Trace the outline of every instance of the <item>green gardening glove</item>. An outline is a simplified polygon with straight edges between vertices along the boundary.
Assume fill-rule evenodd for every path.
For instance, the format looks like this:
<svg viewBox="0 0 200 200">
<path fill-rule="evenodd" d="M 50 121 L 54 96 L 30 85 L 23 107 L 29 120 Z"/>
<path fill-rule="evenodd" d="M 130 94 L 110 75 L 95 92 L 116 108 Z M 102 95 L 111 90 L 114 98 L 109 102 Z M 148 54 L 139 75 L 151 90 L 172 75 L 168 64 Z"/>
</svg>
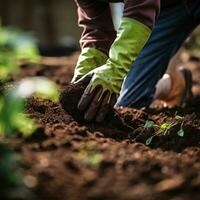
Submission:
<svg viewBox="0 0 200 200">
<path fill-rule="evenodd" d="M 81 53 L 78 59 L 76 67 L 74 73 L 74 75 L 71 82 L 73 83 L 74 82 L 78 80 L 89 72 L 98 67 L 106 63 L 106 61 L 108 58 L 104 53 L 97 49 L 93 48 L 84 48 Z"/>
<path fill-rule="evenodd" d="M 85 112 L 85 121 L 91 121 L 95 118 L 97 122 L 103 121 L 107 113 L 115 104 L 120 92 L 123 81 L 129 70 L 133 61 L 135 61 L 139 53 L 142 49 L 147 41 L 152 31 L 145 25 L 136 20 L 127 17 L 123 17 L 118 32 L 117 37 L 112 45 L 109 53 L 109 57 L 105 64 L 95 69 L 83 77 L 81 80 L 91 77 L 91 80 L 80 100 L 78 105 L 78 109 Z"/>
</svg>

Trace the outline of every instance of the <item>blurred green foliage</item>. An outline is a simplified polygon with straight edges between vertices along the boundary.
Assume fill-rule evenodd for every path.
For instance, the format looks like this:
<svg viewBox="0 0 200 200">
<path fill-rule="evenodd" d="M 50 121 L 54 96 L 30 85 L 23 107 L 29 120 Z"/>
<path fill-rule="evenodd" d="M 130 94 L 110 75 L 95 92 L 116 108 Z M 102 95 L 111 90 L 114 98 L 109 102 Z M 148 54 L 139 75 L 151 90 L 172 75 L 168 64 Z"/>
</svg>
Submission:
<svg viewBox="0 0 200 200">
<path fill-rule="evenodd" d="M 23 187 L 23 176 L 21 171 L 19 154 L 17 154 L 6 145 L 4 143 L 3 137 L 8 136 L 15 135 L 13 129 L 17 128 L 25 134 L 29 133 L 33 131 L 33 127 L 30 132 L 30 126 L 33 126 L 32 120 L 23 115 L 24 109 L 24 100 L 15 96 L 10 94 L 6 96 L 2 91 L 1 87 L 0 100 L 0 181 L 0 191 L 2 199 L 10 199 L 8 197 L 10 193 L 11 188 L 19 188 Z M 0 22 L 0 82 L 3 83 L 6 81 L 10 74 L 19 71 L 19 61 L 23 59 L 28 61 L 35 62 L 39 61 L 39 56 L 35 40 L 31 35 L 12 28 L 3 28 Z M 9 190 L 9 192 L 5 192 Z M 29 127 L 29 129 L 26 128 Z"/>
<path fill-rule="evenodd" d="M 24 103 L 25 105 L 24 99 L 20 98 L 12 97 L 14 96 L 10 95 L 5 97 L 0 97 L 0 137 L 9 137 L 13 136 L 16 131 L 20 132 L 24 137 L 27 137 L 31 135 L 37 128 L 37 126 L 33 119 L 31 119 L 26 115 L 28 114 L 24 114 Z"/>
<path fill-rule="evenodd" d="M 28 118 L 24 111 L 25 98 L 27 98 L 34 94 L 36 94 L 41 97 L 56 101 L 59 95 L 58 90 L 55 84 L 47 79 L 43 78 L 33 78 L 29 79 L 25 79 L 11 89 L 7 93 L 6 95 L 0 94 L 0 136 L 11 136 L 14 130 L 17 130 L 25 136 L 29 136 L 37 127 L 32 119 Z M 9 75 L 15 73 L 20 70 L 19 67 L 19 61 L 38 62 L 40 59 L 39 52 L 37 46 L 37 42 L 33 35 L 11 27 L 2 27 L 0 22 L 0 82 L 5 83 L 8 79 Z"/>
<path fill-rule="evenodd" d="M 2 136 L 11 137 L 16 130 L 21 133 L 25 137 L 30 136 L 37 128 L 37 126 L 33 119 L 30 119 L 25 112 L 25 99 L 30 97 L 34 95 L 47 99 L 54 101 L 57 101 L 59 96 L 59 91 L 55 83 L 45 78 L 39 77 L 31 77 L 33 78 L 28 78 L 21 80 L 18 84 L 14 86 L 6 92 L 8 94 L 0 96 L 0 137 Z"/>
<path fill-rule="evenodd" d="M 0 136 L 11 136 L 13 133 L 13 123 L 15 119 L 18 114 L 19 113 L 23 111 L 23 106 L 24 102 L 20 99 L 10 99 L 10 97 L 8 96 L 1 96 L 0 99 Z"/>
<path fill-rule="evenodd" d="M 22 174 L 20 169 L 19 171 L 19 163 L 20 159 L 18 155 L 14 153 L 13 152 L 13 151 L 9 149 L 4 145 L 1 144 L 0 147 L 0 161 L 1 159 L 0 168 L 0 191 L 7 188 L 11 187 L 15 187 L 22 184 Z"/>
<path fill-rule="evenodd" d="M 0 24 L 0 96 L 0 197 L 4 199 L 10 199 L 9 195 L 15 198 L 17 194 L 14 189 L 20 189 L 19 194 L 22 194 L 25 186 L 23 181 L 24 179 L 20 164 L 20 160 L 19 155 L 14 152 L 5 142 L 7 137 L 15 137 L 16 133 L 20 133 L 23 137 L 28 137 L 37 129 L 37 125 L 34 120 L 29 117 L 25 112 L 25 103 L 26 99 L 33 95 L 35 95 L 54 101 L 58 100 L 59 94 L 56 84 L 45 78 L 26 78 L 15 84 L 11 84 L 9 88 L 6 85 L 7 80 L 9 80 L 9 75 L 18 72 L 20 69 L 20 62 L 38 62 L 40 59 L 39 53 L 37 47 L 36 41 L 32 35 L 28 33 L 28 34 L 16 29 L 10 28 L 3 28 Z M 10 190 L 14 190 L 14 195 Z M 30 195 L 28 197 L 24 199 L 30 199 Z M 3 193 L 6 196 L 2 196 Z"/>
<path fill-rule="evenodd" d="M 33 35 L 29 33 L 27 33 L 12 27 L 2 27 L 0 22 L 0 79 L 1 81 L 6 79 L 10 73 L 12 73 L 17 70 L 18 70 L 18 65 L 20 60 L 24 60 L 32 62 L 38 62 L 40 58 L 39 53 L 37 46 L 37 42 Z"/>
</svg>

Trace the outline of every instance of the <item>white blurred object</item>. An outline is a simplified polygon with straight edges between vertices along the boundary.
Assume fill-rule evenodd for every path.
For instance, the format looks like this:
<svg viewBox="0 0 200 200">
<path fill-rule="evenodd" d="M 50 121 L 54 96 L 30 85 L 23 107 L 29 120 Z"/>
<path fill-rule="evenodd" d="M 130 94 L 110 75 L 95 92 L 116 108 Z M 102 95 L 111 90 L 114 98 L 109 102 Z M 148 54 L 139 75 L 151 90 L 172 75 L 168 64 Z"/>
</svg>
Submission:
<svg viewBox="0 0 200 200">
<path fill-rule="evenodd" d="M 20 98 L 27 98 L 33 95 L 34 94 L 38 94 L 38 95 L 49 99 L 56 102 L 59 96 L 59 92 L 56 84 L 52 81 L 44 77 L 33 77 L 31 78 L 25 78 L 20 81 L 12 91 L 11 89 L 11 94 L 15 96 L 13 97 Z"/>
<path fill-rule="evenodd" d="M 117 30 L 120 24 L 121 19 L 123 15 L 124 3 L 110 3 L 111 10 L 114 26 L 116 31 Z"/>
</svg>

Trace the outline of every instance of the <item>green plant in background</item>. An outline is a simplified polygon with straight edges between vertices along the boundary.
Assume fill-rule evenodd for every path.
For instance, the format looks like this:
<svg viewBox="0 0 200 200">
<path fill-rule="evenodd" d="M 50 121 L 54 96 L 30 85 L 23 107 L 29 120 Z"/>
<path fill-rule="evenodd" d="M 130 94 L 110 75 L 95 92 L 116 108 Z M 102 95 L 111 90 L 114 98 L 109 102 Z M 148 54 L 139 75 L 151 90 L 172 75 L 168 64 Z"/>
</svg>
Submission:
<svg viewBox="0 0 200 200">
<path fill-rule="evenodd" d="M 18 70 L 18 66 L 16 62 L 16 58 L 13 54 L 12 52 L 0 51 L 0 81 L 2 81 L 6 80 L 6 79 L 11 72 L 16 71 Z"/>
<path fill-rule="evenodd" d="M 25 79 L 21 81 L 18 85 L 8 91 L 6 95 L 0 95 L 0 136 L 8 136 L 12 135 L 14 128 L 20 131 L 24 136 L 28 136 L 30 134 L 35 130 L 36 126 L 32 119 L 30 119 L 24 114 L 24 104 L 25 98 L 29 97 L 35 93 L 39 96 L 41 96 L 55 101 L 58 96 L 58 91 L 55 84 L 44 78 L 33 78 L 31 79 Z M 5 82 L 10 74 L 16 73 L 19 69 L 19 60 L 25 60 L 31 62 L 38 62 L 40 58 L 38 50 L 37 45 L 36 39 L 29 33 L 23 32 L 17 29 L 9 27 L 2 27 L 0 22 L 0 82 Z"/>
<path fill-rule="evenodd" d="M 18 83 L 11 85 L 11 87 L 6 89 L 6 82 L 11 74 L 15 73 L 20 70 L 20 61 L 36 62 L 40 59 L 35 40 L 31 35 L 12 28 L 4 28 L 0 26 L 0 83 L 4 83 L 0 87 L 0 157 L 0 196 L 4 199 L 14 199 L 12 198 L 21 199 L 30 199 L 30 194 L 28 194 L 28 198 L 25 194 L 27 190 L 24 184 L 24 179 L 20 164 L 20 158 L 18 154 L 11 150 L 9 146 L 5 144 L 6 138 L 15 136 L 17 132 L 21 133 L 23 137 L 28 137 L 37 129 L 37 125 L 34 120 L 30 118 L 25 112 L 25 104 L 26 98 L 34 95 L 54 101 L 58 101 L 59 93 L 56 84 L 45 78 L 27 78 L 22 80 Z M 20 196 L 24 194 L 24 198 Z"/>
<path fill-rule="evenodd" d="M 2 27 L 0 22 L 0 80 L 3 81 L 7 78 L 10 73 L 16 72 L 19 68 L 19 61 L 21 60 L 25 60 L 31 62 L 38 62 L 40 58 L 36 40 L 33 36 L 32 34 L 21 31 L 15 28 L 9 27 Z"/>
<path fill-rule="evenodd" d="M 9 149 L 4 145 L 0 145 L 0 161 L 1 159 L 0 168 L 0 180 L 1 178 L 0 185 L 0 192 L 3 188 L 4 189 L 11 187 L 14 187 L 19 185 L 22 184 L 22 174 L 21 170 L 17 170 L 19 169 L 19 164 L 20 158 L 17 154 L 13 153 L 13 151 Z"/>
<path fill-rule="evenodd" d="M 4 95 L 0 95 L 0 162 L 0 181 L 1 179 L 0 188 L 0 194 L 4 193 L 6 195 L 6 199 L 13 199 L 8 197 L 11 192 L 10 188 L 14 190 L 12 196 L 16 197 L 16 195 L 22 195 L 25 197 L 16 199 L 27 199 L 26 192 L 29 200 L 31 195 L 27 189 L 24 184 L 24 179 L 22 171 L 21 173 L 21 168 L 19 164 L 20 160 L 19 156 L 14 151 L 9 149 L 9 147 L 4 144 L 4 138 L 7 137 L 15 136 L 16 131 L 20 132 L 24 137 L 28 137 L 37 129 L 37 125 L 33 119 L 29 118 L 27 114 L 25 114 L 25 99 L 33 95 L 35 95 L 55 101 L 58 101 L 59 93 L 56 84 L 49 80 L 45 78 L 28 78 L 22 80 L 16 85 L 9 89 Z M 20 191 L 21 192 L 16 192 L 16 189 Z M 3 198 L 1 194 L 2 199 Z"/>
<path fill-rule="evenodd" d="M 32 118 L 31 120 L 25 113 L 25 109 L 24 107 L 25 103 L 25 99 L 33 95 L 34 95 L 54 101 L 57 101 L 59 96 L 59 92 L 57 87 L 56 84 L 49 80 L 45 78 L 42 78 L 37 77 L 33 78 L 27 78 L 20 81 L 17 85 L 10 89 L 8 90 L 6 95 L 0 97 L 0 136 L 12 136 L 14 130 L 18 130 L 19 132 L 23 134 L 24 138 L 30 135 L 34 132 L 37 127 L 37 126 Z"/>
<path fill-rule="evenodd" d="M 28 200 L 36 199 L 32 192 L 29 188 L 25 181 L 26 181 L 27 176 L 24 176 L 23 171 L 21 167 L 21 157 L 16 153 L 7 145 L 0 143 L 0 181 L 0 195 L 1 199 L 8 200 L 17 200 L 17 199 L 21 200 L 25 200 L 30 199 Z"/>
</svg>

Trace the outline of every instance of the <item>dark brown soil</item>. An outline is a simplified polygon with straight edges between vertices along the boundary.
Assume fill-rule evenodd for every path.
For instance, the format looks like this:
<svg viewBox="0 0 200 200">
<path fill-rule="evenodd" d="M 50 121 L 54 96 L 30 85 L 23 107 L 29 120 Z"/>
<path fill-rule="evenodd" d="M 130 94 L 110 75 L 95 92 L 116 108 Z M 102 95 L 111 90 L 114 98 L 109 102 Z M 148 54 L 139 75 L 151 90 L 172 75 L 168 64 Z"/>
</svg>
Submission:
<svg viewBox="0 0 200 200">
<path fill-rule="evenodd" d="M 65 88 L 61 93 L 60 98 L 60 103 L 62 107 L 69 115 L 73 117 L 73 119 L 80 123 L 79 124 L 83 125 L 86 123 L 84 119 L 84 112 L 80 112 L 77 107 L 79 101 L 81 97 L 89 82 L 89 80 L 85 82 L 79 82 L 75 84 L 68 84 Z M 123 118 L 121 118 L 119 114 L 116 110 L 112 109 L 107 115 L 105 121 L 106 121 L 105 125 L 106 129 L 105 130 L 105 134 L 107 134 L 107 128 L 111 127 L 114 128 L 114 127 L 124 130 L 122 131 L 130 129 L 124 122 Z M 95 124 L 94 122 L 95 128 L 94 130 L 96 130 L 96 125 L 100 125 L 98 126 L 103 127 L 105 126 L 101 124 Z M 89 126 L 93 123 L 91 123 L 87 125 Z M 119 137 L 121 138 L 121 133 Z M 118 136 L 114 136 L 112 137 L 116 137 Z"/>
<path fill-rule="evenodd" d="M 165 109 L 161 111 L 155 110 L 136 110 L 128 108 L 120 109 L 111 114 L 103 124 L 97 124 L 93 123 L 89 124 L 84 123 L 80 114 L 73 111 L 79 98 L 73 99 L 74 95 L 69 84 L 66 89 L 72 92 L 70 97 L 69 92 L 66 99 L 64 98 L 67 103 L 66 112 L 59 103 L 55 103 L 35 97 L 28 100 L 27 105 L 27 112 L 39 123 L 39 128 L 29 139 L 23 140 L 14 147 L 22 154 L 23 166 L 26 175 L 34 184 L 30 185 L 38 196 L 37 199 L 60 200 L 159 200 L 200 200 L 200 123 L 199 100 L 196 96 L 194 101 L 190 102 L 186 108 L 179 108 L 171 110 Z M 12 78 L 14 81 L 26 76 L 43 75 L 48 77 L 53 80 L 63 89 L 69 82 L 72 76 L 73 69 L 76 59 L 73 57 L 67 60 L 66 64 L 57 66 L 44 64 L 36 67 L 31 67 L 27 66 L 23 68 L 21 73 Z M 172 124 L 165 132 L 165 130 L 158 134 L 160 128 L 156 127 L 145 128 L 144 126 L 147 121 L 152 121 L 158 125 L 165 123 Z M 147 139 L 156 134 L 149 146 L 145 145 Z M 185 130 L 183 138 L 177 134 L 181 127 Z M 177 115 L 184 116 L 178 120 Z"/>
<path fill-rule="evenodd" d="M 61 93 L 60 98 L 60 102 L 64 110 L 71 115 L 72 115 L 75 120 L 80 121 L 84 121 L 84 117 L 83 113 L 78 111 L 77 106 L 80 99 L 84 91 L 85 90 L 87 85 L 85 85 L 81 83 L 77 83 L 75 84 L 71 84 L 67 85 L 63 91 Z"/>
</svg>

